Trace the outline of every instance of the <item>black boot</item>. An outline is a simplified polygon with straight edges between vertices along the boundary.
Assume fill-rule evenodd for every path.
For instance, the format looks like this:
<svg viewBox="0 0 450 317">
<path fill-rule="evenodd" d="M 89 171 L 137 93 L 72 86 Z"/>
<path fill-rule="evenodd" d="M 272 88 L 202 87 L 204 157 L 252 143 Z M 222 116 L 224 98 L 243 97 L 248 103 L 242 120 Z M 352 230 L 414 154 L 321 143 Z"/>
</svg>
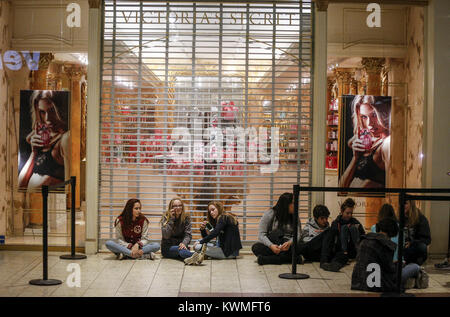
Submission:
<svg viewBox="0 0 450 317">
<path fill-rule="evenodd" d="M 257 261 L 259 265 L 274 264 L 280 265 L 281 264 L 281 260 L 280 256 L 273 255 L 267 256 L 259 255 L 257 259 Z"/>
</svg>

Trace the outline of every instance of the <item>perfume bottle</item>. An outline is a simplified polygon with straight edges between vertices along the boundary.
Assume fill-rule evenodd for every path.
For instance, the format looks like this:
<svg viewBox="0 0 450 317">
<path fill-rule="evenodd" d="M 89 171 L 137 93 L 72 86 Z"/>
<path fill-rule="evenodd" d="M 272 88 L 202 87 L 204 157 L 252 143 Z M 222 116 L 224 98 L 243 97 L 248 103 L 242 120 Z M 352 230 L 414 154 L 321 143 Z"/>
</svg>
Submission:
<svg viewBox="0 0 450 317">
<path fill-rule="evenodd" d="M 50 132 L 47 125 L 45 124 L 39 124 L 38 127 L 38 135 L 40 135 L 44 147 L 49 145 L 50 141 Z"/>
<path fill-rule="evenodd" d="M 361 128 L 359 129 L 358 138 L 362 141 L 365 150 L 370 150 L 372 146 L 372 140 L 370 132 L 366 129 L 361 129 Z"/>
</svg>

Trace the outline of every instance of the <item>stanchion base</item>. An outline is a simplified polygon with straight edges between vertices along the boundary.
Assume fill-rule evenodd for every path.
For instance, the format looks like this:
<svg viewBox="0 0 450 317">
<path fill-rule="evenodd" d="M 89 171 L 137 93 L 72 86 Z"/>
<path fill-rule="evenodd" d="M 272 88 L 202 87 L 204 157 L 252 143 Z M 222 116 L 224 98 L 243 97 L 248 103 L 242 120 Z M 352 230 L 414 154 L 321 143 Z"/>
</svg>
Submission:
<svg viewBox="0 0 450 317">
<path fill-rule="evenodd" d="M 33 285 L 42 286 L 49 286 L 62 284 L 62 282 L 61 280 L 53 279 L 46 279 L 48 280 L 40 279 L 29 280 L 29 284 Z"/>
<path fill-rule="evenodd" d="M 394 292 L 390 292 L 388 293 L 383 293 L 379 296 L 382 297 L 415 297 L 415 295 L 410 293 L 402 293 Z"/>
<path fill-rule="evenodd" d="M 61 254 L 60 259 L 73 260 L 77 260 L 86 259 L 87 257 L 86 255 L 78 254 L 73 255 L 73 256 L 70 254 L 65 254 L 67 255 L 62 255 Z"/>
<path fill-rule="evenodd" d="M 279 278 L 288 279 L 306 279 L 310 278 L 310 276 L 306 274 L 296 273 L 298 274 L 287 273 L 283 273 L 279 275 Z"/>
</svg>

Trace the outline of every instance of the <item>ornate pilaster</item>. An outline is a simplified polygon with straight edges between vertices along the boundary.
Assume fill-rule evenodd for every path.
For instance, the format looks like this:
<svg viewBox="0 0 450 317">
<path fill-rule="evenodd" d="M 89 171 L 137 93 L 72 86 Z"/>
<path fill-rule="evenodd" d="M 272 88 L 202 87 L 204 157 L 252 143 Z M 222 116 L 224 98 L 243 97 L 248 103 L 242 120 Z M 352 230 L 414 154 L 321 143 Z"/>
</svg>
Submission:
<svg viewBox="0 0 450 317">
<path fill-rule="evenodd" d="M 38 69 L 39 70 L 33 71 L 32 77 L 31 84 L 32 89 L 47 89 L 47 75 L 50 64 L 54 59 L 54 55 L 51 53 L 41 53 L 38 65 Z"/>
<path fill-rule="evenodd" d="M 385 64 L 385 58 L 370 58 L 364 57 L 361 62 L 362 66 L 367 75 L 367 94 L 372 95 L 381 95 L 381 72 Z"/>
<path fill-rule="evenodd" d="M 81 170 L 81 135 L 82 117 L 81 78 L 86 72 L 86 67 L 76 64 L 70 64 L 66 63 L 63 67 L 65 73 L 70 80 L 71 99 L 70 116 L 70 160 L 69 165 L 66 169 L 66 174 L 69 173 L 69 176 L 75 176 L 77 180 L 76 183 L 76 200 L 75 202 L 76 208 L 80 208 L 80 188 L 81 180 L 80 182 Z"/>
</svg>

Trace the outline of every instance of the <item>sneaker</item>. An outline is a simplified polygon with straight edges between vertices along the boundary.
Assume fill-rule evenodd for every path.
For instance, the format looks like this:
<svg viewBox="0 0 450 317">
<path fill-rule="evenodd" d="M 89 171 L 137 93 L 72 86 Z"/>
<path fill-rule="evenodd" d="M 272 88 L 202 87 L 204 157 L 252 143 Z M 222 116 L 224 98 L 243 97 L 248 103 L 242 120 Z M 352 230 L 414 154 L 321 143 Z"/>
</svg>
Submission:
<svg viewBox="0 0 450 317">
<path fill-rule="evenodd" d="M 405 283 L 404 288 L 406 289 L 410 289 L 414 288 L 416 281 L 416 279 L 414 278 L 408 278 L 406 282 Z"/>
<path fill-rule="evenodd" d="M 415 283 L 415 287 L 419 289 L 423 289 L 428 288 L 429 282 L 429 277 L 427 273 L 425 271 L 423 267 L 421 267 L 417 277 L 416 276 Z"/>
<path fill-rule="evenodd" d="M 343 265 L 338 262 L 333 262 L 329 263 L 323 263 L 320 267 L 326 271 L 335 272 L 339 272 L 339 270 L 345 265 Z"/>
<path fill-rule="evenodd" d="M 447 259 L 446 261 L 445 259 L 445 261 L 441 263 L 437 263 L 434 265 L 436 269 L 450 269 L 450 264 Z"/>
<path fill-rule="evenodd" d="M 184 263 L 187 265 L 190 265 L 197 264 L 197 262 L 199 258 L 199 253 L 197 252 L 195 252 L 191 257 L 184 259 Z"/>
<path fill-rule="evenodd" d="M 121 260 L 123 257 L 122 253 L 114 253 L 116 257 L 117 260 Z"/>
<path fill-rule="evenodd" d="M 202 246 L 202 247 L 197 260 L 195 264 L 198 265 L 202 263 L 205 258 L 206 255 L 205 254 L 207 248 L 207 244 L 205 242 Z"/>
<path fill-rule="evenodd" d="M 140 257 L 137 259 L 142 260 L 148 259 L 153 260 L 157 259 L 156 258 L 156 257 L 155 253 L 151 252 L 147 254 L 144 254 Z"/>
</svg>

